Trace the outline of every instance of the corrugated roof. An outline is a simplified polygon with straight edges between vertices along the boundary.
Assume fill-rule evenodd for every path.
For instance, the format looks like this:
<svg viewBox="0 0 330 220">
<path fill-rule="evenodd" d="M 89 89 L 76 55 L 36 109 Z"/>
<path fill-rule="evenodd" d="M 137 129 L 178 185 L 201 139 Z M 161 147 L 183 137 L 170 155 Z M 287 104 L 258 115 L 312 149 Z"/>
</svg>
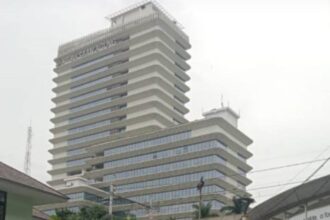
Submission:
<svg viewBox="0 0 330 220">
<path fill-rule="evenodd" d="M 316 199 L 324 197 L 330 195 L 330 175 L 325 176 L 298 186 L 288 190 L 260 204 L 254 208 L 249 212 L 250 219 L 257 220 L 266 220 L 287 210 L 289 210 L 307 202 L 316 200 Z"/>
<path fill-rule="evenodd" d="M 35 189 L 41 191 L 45 193 L 51 194 L 55 196 L 61 197 L 65 199 L 67 199 L 67 197 L 63 194 L 42 183 L 31 177 L 7 165 L 2 162 L 0 162 L 0 180 L 2 179 L 14 183 L 19 184 L 26 187 Z"/>
</svg>

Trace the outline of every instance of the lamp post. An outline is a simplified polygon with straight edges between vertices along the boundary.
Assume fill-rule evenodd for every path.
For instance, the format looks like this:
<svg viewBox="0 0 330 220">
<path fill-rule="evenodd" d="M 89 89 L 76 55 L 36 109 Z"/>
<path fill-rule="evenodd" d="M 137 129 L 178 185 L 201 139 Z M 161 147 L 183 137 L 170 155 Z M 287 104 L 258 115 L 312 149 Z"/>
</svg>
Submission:
<svg viewBox="0 0 330 220">
<path fill-rule="evenodd" d="M 198 218 L 199 220 L 201 219 L 201 215 L 202 199 L 202 190 L 205 184 L 204 179 L 203 181 L 203 176 L 202 176 L 199 183 L 197 185 L 197 189 L 199 192 L 200 197 L 199 200 L 199 209 Z"/>
<path fill-rule="evenodd" d="M 110 213 L 108 213 L 112 220 L 112 215 L 113 211 L 112 207 L 113 203 L 113 199 L 114 187 L 112 184 L 110 184 L 109 189 L 109 201 L 108 212 Z"/>
</svg>

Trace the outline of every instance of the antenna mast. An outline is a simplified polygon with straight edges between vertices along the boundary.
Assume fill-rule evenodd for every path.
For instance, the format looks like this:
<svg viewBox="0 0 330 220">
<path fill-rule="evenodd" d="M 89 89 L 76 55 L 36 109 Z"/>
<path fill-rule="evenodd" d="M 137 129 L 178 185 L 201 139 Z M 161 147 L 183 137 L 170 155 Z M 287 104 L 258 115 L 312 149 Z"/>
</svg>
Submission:
<svg viewBox="0 0 330 220">
<path fill-rule="evenodd" d="M 24 168 L 24 172 L 28 175 L 30 175 L 31 169 L 30 171 L 31 161 L 31 157 L 32 141 L 32 126 L 30 125 L 27 130 L 27 135 L 26 150 L 25 155 Z"/>
</svg>

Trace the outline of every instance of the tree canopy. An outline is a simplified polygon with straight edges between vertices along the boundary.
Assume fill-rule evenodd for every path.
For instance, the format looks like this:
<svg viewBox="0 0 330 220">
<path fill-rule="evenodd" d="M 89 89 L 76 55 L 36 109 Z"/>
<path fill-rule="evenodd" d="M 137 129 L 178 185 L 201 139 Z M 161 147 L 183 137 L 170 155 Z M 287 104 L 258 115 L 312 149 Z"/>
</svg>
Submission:
<svg viewBox="0 0 330 220">
<path fill-rule="evenodd" d="M 204 204 L 206 203 L 201 203 L 201 218 L 205 218 L 217 216 L 215 213 L 211 213 L 212 206 L 211 202 L 207 202 L 209 203 Z M 199 213 L 199 206 L 198 204 L 194 204 L 193 206 L 194 210 L 194 215 L 196 219 L 198 219 Z"/>
<path fill-rule="evenodd" d="M 247 197 L 234 197 L 233 200 L 233 206 L 224 206 L 220 211 L 226 215 L 237 214 L 242 214 L 246 215 L 247 212 L 250 204 L 254 202 L 254 199 Z"/>
<path fill-rule="evenodd" d="M 136 216 L 123 212 L 118 213 L 114 213 L 112 217 L 108 215 L 108 213 L 105 207 L 100 205 L 96 205 L 94 206 L 81 208 L 79 212 L 76 213 L 71 211 L 67 209 L 59 209 L 55 210 L 55 215 L 51 216 L 50 220 L 136 220 Z"/>
</svg>

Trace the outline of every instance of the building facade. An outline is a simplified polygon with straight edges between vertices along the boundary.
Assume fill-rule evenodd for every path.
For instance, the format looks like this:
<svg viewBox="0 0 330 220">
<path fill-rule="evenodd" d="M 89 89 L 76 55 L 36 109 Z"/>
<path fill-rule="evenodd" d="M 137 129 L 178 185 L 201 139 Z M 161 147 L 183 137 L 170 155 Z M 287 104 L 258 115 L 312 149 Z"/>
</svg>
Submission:
<svg viewBox="0 0 330 220">
<path fill-rule="evenodd" d="M 55 207 L 68 207 L 75 211 L 82 206 L 105 202 L 109 195 L 110 184 L 114 186 L 115 190 L 113 205 L 113 211 L 129 211 L 143 218 L 150 214 L 150 210 L 146 212 L 145 207 L 137 204 L 148 204 L 156 208 L 159 219 L 174 215 L 181 218 L 191 218 L 192 205 L 198 201 L 199 197 L 195 187 L 202 175 L 207 182 L 203 190 L 203 200 L 212 202 L 214 209 L 218 210 L 225 204 L 229 204 L 233 195 L 246 195 L 245 187 L 251 182 L 245 175 L 251 168 L 246 161 L 251 155 L 247 148 L 253 141 L 237 129 L 238 115 L 229 108 L 225 107 L 206 113 L 204 119 L 188 122 L 184 117 L 188 110 L 185 105 L 189 100 L 185 94 L 190 89 L 185 83 L 190 79 L 186 72 L 190 67 L 187 62 L 191 56 L 186 52 L 190 47 L 189 39 L 174 19 L 155 2 L 148 1 L 131 7 L 110 16 L 111 27 L 60 46 L 54 70 L 57 74 L 54 80 L 56 86 L 53 90 L 56 95 L 53 99 L 55 106 L 52 110 L 55 116 L 50 120 L 54 123 L 52 143 L 54 147 L 50 151 L 54 158 L 49 161 L 53 167 L 49 172 L 52 178 L 48 183 L 72 199 L 67 203 L 59 204 Z M 45 206 L 44 210 L 52 211 L 55 206 Z"/>
</svg>

